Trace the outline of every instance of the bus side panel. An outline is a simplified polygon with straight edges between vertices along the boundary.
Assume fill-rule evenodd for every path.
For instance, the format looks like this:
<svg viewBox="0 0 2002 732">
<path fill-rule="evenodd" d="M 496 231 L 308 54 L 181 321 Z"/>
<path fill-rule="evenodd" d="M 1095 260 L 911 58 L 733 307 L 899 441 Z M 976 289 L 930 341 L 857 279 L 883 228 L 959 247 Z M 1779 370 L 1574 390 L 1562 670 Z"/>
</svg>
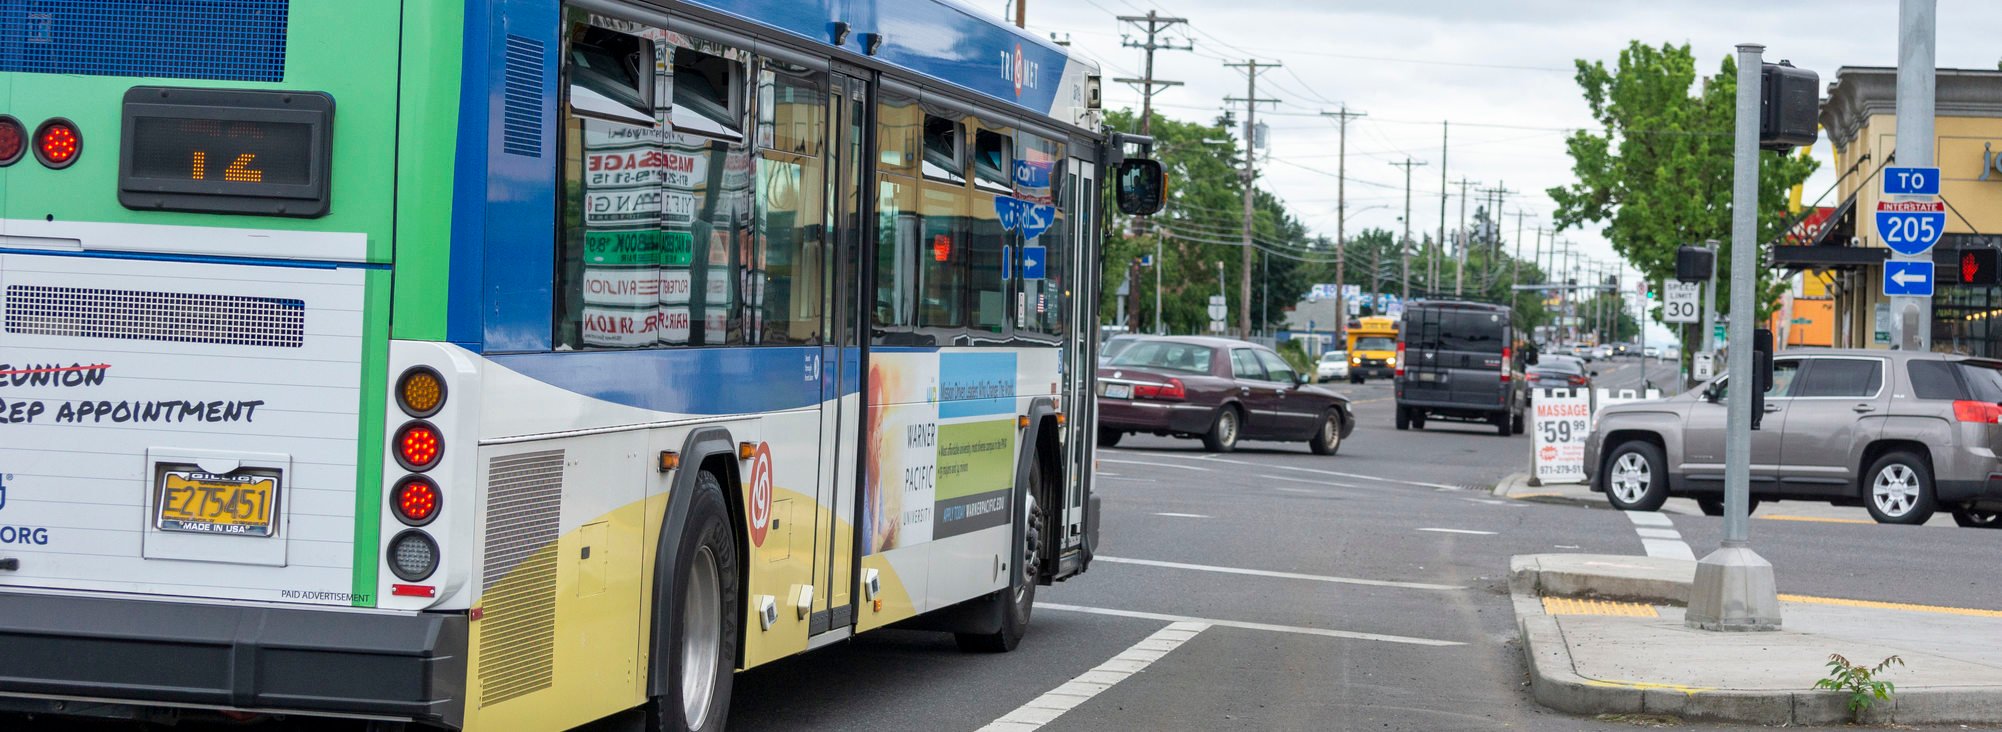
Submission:
<svg viewBox="0 0 2002 732">
<path fill-rule="evenodd" d="M 395 244 L 395 306 L 394 337 L 406 340 L 445 340 L 453 213 L 453 174 L 455 169 L 466 6 L 464 2 L 422 2 L 403 5 L 403 53 L 398 90 Z"/>
</svg>

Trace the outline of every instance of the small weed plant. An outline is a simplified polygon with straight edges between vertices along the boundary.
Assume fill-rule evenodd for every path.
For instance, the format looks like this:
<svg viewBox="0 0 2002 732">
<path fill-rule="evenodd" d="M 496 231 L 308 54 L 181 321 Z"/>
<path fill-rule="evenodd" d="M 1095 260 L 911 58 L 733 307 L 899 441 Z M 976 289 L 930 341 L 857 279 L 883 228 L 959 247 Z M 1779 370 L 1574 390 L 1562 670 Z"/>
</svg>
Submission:
<svg viewBox="0 0 2002 732">
<path fill-rule="evenodd" d="M 1892 665 L 1904 666 L 1902 659 L 1895 655 L 1886 658 L 1874 666 L 1857 665 L 1840 654 L 1831 654 L 1826 665 L 1830 670 L 1828 676 L 1815 682 L 1814 688 L 1849 693 L 1847 707 L 1853 719 L 1860 721 L 1865 712 L 1878 700 L 1889 701 L 1895 691 L 1893 683 L 1879 679 Z"/>
</svg>

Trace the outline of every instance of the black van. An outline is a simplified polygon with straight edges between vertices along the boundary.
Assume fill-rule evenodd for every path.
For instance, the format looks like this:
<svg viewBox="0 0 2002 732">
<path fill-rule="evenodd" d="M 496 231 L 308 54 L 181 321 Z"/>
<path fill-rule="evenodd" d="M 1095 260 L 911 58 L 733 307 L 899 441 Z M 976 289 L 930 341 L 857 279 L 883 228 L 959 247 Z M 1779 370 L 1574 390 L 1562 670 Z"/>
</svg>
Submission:
<svg viewBox="0 0 2002 732">
<path fill-rule="evenodd" d="M 1522 369 L 1529 355 L 1517 348 L 1510 307 L 1462 301 L 1421 301 L 1407 304 L 1402 315 L 1395 382 L 1396 429 L 1423 428 L 1428 418 L 1490 422 L 1502 436 L 1522 433 L 1527 402 Z"/>
</svg>

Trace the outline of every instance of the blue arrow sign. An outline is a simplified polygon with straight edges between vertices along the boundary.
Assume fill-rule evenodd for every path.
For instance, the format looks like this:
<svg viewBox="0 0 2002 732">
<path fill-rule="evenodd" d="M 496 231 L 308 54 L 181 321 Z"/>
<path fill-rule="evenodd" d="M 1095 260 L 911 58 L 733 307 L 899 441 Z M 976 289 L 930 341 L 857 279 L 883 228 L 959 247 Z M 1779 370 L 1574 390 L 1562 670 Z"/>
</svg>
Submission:
<svg viewBox="0 0 2002 732">
<path fill-rule="evenodd" d="M 1028 281 L 1041 280 L 1045 278 L 1046 262 L 1046 248 L 1041 246 L 1024 246 L 1022 250 L 1022 278 Z"/>
<path fill-rule="evenodd" d="M 1913 256 L 1925 253 L 1943 237 L 1946 220 L 1945 204 L 1938 201 L 1880 201 L 1875 212 L 1876 230 L 1886 246 L 1899 253 Z"/>
<path fill-rule="evenodd" d="M 1940 194 L 1940 176 L 1939 169 L 1935 167 L 1886 167 L 1882 173 L 1882 194 L 1889 196 L 1936 196 Z"/>
<path fill-rule="evenodd" d="M 1929 261 L 1890 260 L 1885 262 L 1883 273 L 1883 294 L 1887 296 L 1906 296 L 1931 297 L 1934 293 L 1934 264 Z"/>
</svg>

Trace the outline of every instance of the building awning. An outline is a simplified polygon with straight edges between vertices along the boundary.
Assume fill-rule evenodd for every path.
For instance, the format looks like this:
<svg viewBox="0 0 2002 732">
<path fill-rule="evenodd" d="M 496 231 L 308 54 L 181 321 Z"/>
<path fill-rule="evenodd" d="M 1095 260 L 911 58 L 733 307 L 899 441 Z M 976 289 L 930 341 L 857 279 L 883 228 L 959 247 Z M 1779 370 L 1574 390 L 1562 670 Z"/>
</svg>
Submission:
<svg viewBox="0 0 2002 732">
<path fill-rule="evenodd" d="M 1804 244 L 1788 245 L 1776 244 L 1773 248 L 1772 266 L 1792 270 L 1842 270 L 1881 265 L 1888 257 L 1889 251 L 1883 248 L 1851 246 L 1856 230 L 1856 196 L 1852 194 L 1844 199 L 1828 216 L 1820 219 L 1818 227 L 1811 231 Z M 1800 240 L 1790 235 L 1787 239 Z"/>
</svg>

